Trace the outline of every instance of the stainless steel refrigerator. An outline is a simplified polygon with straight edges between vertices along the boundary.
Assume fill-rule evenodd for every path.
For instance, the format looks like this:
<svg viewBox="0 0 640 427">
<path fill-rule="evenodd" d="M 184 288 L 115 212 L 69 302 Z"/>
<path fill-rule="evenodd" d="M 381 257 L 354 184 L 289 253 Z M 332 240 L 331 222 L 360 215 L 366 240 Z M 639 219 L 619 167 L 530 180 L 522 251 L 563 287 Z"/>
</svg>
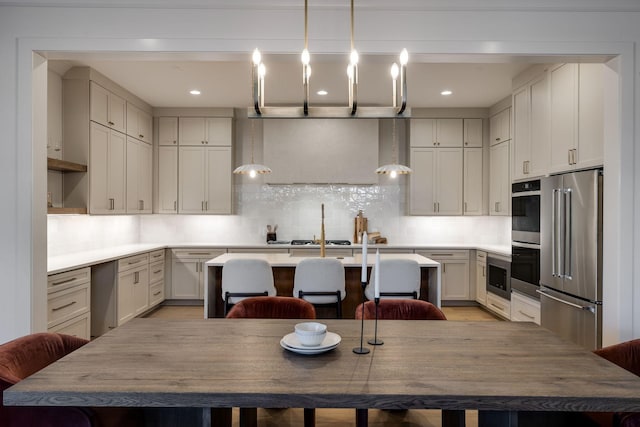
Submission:
<svg viewBox="0 0 640 427">
<path fill-rule="evenodd" d="M 590 350 L 600 348 L 602 344 L 602 189 L 603 175 L 601 169 L 597 169 L 547 177 L 543 179 L 541 185 L 541 210 L 540 226 L 541 230 L 540 283 L 541 325 L 557 334 Z"/>
</svg>

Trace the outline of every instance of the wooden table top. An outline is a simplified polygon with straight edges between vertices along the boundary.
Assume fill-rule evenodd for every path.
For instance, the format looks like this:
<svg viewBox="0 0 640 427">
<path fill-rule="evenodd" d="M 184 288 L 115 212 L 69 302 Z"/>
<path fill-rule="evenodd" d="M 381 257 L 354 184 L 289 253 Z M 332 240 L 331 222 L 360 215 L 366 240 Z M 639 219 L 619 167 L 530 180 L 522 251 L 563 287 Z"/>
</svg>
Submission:
<svg viewBox="0 0 640 427">
<path fill-rule="evenodd" d="M 342 336 L 342 342 L 336 349 L 320 355 L 304 356 L 281 349 L 280 339 L 292 330 L 296 320 L 214 319 L 189 320 L 134 319 L 5 391 L 4 405 L 134 406 L 153 407 L 314 407 L 355 408 L 427 408 L 495 410 L 640 411 L 640 378 L 530 323 L 433 321 L 380 321 L 379 336 L 386 344 L 374 347 L 368 355 L 355 355 L 351 348 L 359 346 L 360 320 L 323 320 L 330 330 Z M 365 321 L 365 343 L 373 334 L 373 321 Z"/>
<path fill-rule="evenodd" d="M 206 262 L 207 266 L 217 267 L 223 266 L 226 261 L 233 259 L 263 259 L 270 263 L 273 267 L 296 267 L 299 262 L 306 258 L 314 258 L 309 256 L 299 256 L 283 253 L 257 253 L 226 253 Z M 422 267 L 439 267 L 439 263 L 431 259 L 418 254 L 380 254 L 380 259 L 406 259 L 415 260 Z M 350 257 L 336 257 L 342 262 L 345 267 L 362 267 L 362 255 L 358 254 Z M 375 251 L 369 251 L 367 258 L 367 265 L 372 267 L 375 263 Z"/>
</svg>

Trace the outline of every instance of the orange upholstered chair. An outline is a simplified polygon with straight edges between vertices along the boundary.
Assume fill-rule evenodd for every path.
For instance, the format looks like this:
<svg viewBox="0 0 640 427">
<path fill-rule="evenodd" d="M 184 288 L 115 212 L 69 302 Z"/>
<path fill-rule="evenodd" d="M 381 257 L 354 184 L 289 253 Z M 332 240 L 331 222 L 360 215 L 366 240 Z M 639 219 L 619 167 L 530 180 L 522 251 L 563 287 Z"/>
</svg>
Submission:
<svg viewBox="0 0 640 427">
<path fill-rule="evenodd" d="M 385 320 L 447 320 L 445 315 L 441 310 L 431 303 L 423 300 L 405 299 L 401 300 L 393 299 L 380 299 L 378 309 L 378 319 Z M 375 301 L 368 301 L 364 303 L 364 319 L 375 319 L 376 313 Z M 362 319 L 362 303 L 355 309 L 355 319 Z"/>
<path fill-rule="evenodd" d="M 265 296 L 263 297 L 257 297 L 245 298 L 234 305 L 228 313 L 226 318 L 259 318 L 282 319 L 307 319 L 312 320 L 316 318 L 314 305 L 304 300 L 292 297 Z M 257 418 L 257 408 L 240 408 L 240 425 L 255 425 Z M 311 427 L 315 425 L 315 409 L 311 408 L 304 408 L 304 423 L 305 427 Z"/>
<path fill-rule="evenodd" d="M 86 344 L 87 340 L 67 335 L 54 333 L 35 333 L 8 342 L 0 346 L 0 426 L 7 427 L 59 427 L 121 426 L 125 427 L 143 425 L 144 418 L 141 411 L 124 408 L 86 408 L 64 407 L 8 407 L 2 405 L 2 392 L 11 386 L 15 384 Z"/>
</svg>

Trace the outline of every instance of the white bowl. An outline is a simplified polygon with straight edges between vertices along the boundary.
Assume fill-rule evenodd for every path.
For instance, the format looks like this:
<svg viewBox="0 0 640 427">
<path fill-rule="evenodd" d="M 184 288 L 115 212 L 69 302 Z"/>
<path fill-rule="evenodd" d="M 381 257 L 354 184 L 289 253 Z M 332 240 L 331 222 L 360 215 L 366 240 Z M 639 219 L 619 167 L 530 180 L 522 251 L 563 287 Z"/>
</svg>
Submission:
<svg viewBox="0 0 640 427">
<path fill-rule="evenodd" d="M 307 346 L 319 346 L 322 342 L 326 335 L 327 329 L 326 325 L 318 322 L 303 322 L 295 325 L 295 332 L 296 336 L 302 345 Z"/>
</svg>

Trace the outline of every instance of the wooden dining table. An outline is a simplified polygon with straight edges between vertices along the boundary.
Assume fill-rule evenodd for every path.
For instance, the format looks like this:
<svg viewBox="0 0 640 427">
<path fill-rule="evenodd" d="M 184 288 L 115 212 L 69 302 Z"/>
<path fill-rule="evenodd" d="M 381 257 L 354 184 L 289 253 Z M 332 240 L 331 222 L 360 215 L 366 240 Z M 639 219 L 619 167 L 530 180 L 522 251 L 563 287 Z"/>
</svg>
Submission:
<svg viewBox="0 0 640 427">
<path fill-rule="evenodd" d="M 215 408 L 247 407 L 286 408 L 357 408 L 361 414 L 368 408 L 397 409 L 434 408 L 444 410 L 444 425 L 464 425 L 464 409 L 478 409 L 480 425 L 517 425 L 522 410 L 548 414 L 555 411 L 640 411 L 640 378 L 532 323 L 439 321 L 379 321 L 377 336 L 385 342 L 379 346 L 369 346 L 366 342 L 373 334 L 373 321 L 364 321 L 364 344 L 372 351 L 363 355 L 351 351 L 360 346 L 361 320 L 323 320 L 342 340 L 336 349 L 318 355 L 300 355 L 281 348 L 280 340 L 293 330 L 296 320 L 230 319 L 170 320 L 141 317 L 113 330 L 8 389 L 4 393 L 4 404 L 26 406 L 67 406 L 164 408 L 169 411 L 190 410 L 203 416 L 189 423 L 180 421 L 180 425 L 218 425 Z"/>
</svg>

